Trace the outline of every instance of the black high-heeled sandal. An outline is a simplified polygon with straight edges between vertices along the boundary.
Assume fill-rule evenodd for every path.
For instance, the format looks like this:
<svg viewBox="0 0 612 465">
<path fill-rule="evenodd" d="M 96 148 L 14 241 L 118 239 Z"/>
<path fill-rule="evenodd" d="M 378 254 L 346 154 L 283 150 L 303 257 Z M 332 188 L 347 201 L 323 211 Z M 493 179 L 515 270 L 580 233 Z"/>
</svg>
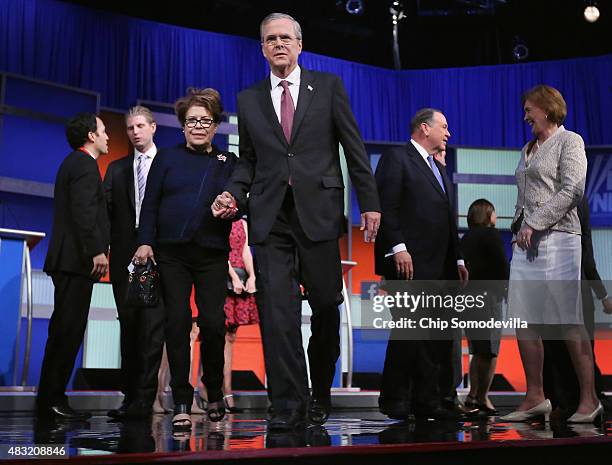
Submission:
<svg viewBox="0 0 612 465">
<path fill-rule="evenodd" d="M 196 404 L 202 411 L 206 412 L 208 408 L 208 402 L 198 393 L 200 392 L 196 392 L 194 397 L 195 397 Z"/>
<path fill-rule="evenodd" d="M 233 394 L 228 394 L 223 396 L 223 399 L 226 411 L 233 414 L 238 413 L 242 413 L 244 409 L 234 406 L 230 406 L 228 402 L 228 399 L 234 399 Z"/>
<path fill-rule="evenodd" d="M 486 416 L 495 416 L 499 413 L 497 409 L 488 407 L 485 403 L 481 404 L 477 404 L 477 407 L 480 414 Z"/>
<path fill-rule="evenodd" d="M 224 400 L 223 399 L 218 401 L 208 403 L 207 416 L 211 422 L 218 422 L 222 420 L 225 416 L 226 412 Z"/>
</svg>

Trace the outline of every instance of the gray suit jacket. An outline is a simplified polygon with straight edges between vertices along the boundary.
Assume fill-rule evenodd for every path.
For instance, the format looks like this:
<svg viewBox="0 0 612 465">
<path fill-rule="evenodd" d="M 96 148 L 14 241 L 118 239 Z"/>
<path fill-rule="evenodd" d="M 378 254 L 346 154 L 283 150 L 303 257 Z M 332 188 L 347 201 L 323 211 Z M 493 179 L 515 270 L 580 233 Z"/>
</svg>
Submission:
<svg viewBox="0 0 612 465">
<path fill-rule="evenodd" d="M 584 194 L 587 166 L 587 161 L 583 139 L 577 134 L 561 126 L 555 133 L 540 146 L 538 150 L 525 161 L 528 144 L 523 147 L 519 164 L 515 172 L 518 190 L 517 202 L 514 220 L 516 220 L 524 208 L 524 221 L 533 228 L 540 231 L 549 229 L 577 234 L 581 234 L 581 227 L 576 208 Z"/>
</svg>

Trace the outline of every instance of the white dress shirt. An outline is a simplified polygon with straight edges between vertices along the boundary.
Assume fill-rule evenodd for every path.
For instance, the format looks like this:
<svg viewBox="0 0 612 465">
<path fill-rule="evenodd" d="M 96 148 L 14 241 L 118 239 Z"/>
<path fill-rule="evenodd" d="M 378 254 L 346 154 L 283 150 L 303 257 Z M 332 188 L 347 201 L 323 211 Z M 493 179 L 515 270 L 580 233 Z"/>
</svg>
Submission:
<svg viewBox="0 0 612 465">
<path fill-rule="evenodd" d="M 410 141 L 419 153 L 430 170 L 433 172 L 433 170 L 430 165 L 428 161 L 428 157 L 430 156 L 426 150 L 422 146 L 412 139 Z M 392 247 L 392 248 L 384 257 L 388 257 L 400 252 L 407 251 L 405 243 L 400 243 Z M 464 266 L 464 260 L 460 258 L 457 262 L 457 266 Z"/>
<path fill-rule="evenodd" d="M 138 165 L 138 159 L 141 154 L 138 150 L 134 149 L 133 172 L 134 170 L 134 190 L 135 198 L 136 220 L 135 225 L 137 229 L 139 225 L 139 217 L 142 205 L 139 198 L 138 179 L 137 173 Z M 145 180 L 145 184 L 153 160 L 157 152 L 158 151 L 154 143 L 144 154 L 145 156 L 143 170 Z"/>
<path fill-rule="evenodd" d="M 294 105 L 294 110 L 297 106 L 301 75 L 301 68 L 298 65 L 284 80 L 276 76 L 271 72 L 270 74 L 271 90 L 271 95 L 273 106 L 279 122 L 281 122 L 281 98 L 283 91 L 283 87 L 278 84 L 283 80 L 289 81 L 289 86 L 288 88 L 292 97 Z"/>
</svg>

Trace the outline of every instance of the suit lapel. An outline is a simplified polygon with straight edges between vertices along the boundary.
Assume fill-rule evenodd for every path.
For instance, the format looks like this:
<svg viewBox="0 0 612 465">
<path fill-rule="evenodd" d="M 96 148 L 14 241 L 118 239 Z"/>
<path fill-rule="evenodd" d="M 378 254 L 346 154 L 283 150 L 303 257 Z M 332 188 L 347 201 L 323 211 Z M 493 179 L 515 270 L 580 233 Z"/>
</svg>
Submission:
<svg viewBox="0 0 612 465">
<path fill-rule="evenodd" d="M 282 143 L 286 146 L 288 145 L 274 108 L 270 93 L 271 89 L 270 78 L 268 77 L 262 81 L 259 90 L 259 98 L 261 107 L 265 117 L 273 128 L 276 135 Z"/>
<path fill-rule="evenodd" d="M 130 204 L 135 213 L 135 197 L 134 174 L 134 158 L 133 154 L 130 156 L 126 157 L 126 167 L 125 171 L 127 178 L 127 190 Z"/>
<path fill-rule="evenodd" d="M 425 177 L 433 186 L 440 195 L 446 199 L 449 199 L 445 193 L 442 189 L 432 170 L 428 165 L 421 155 L 410 141 L 409 141 L 407 145 L 407 151 L 409 155 L 412 159 L 414 164 L 415 164 Z M 447 183 L 445 183 L 445 188 L 448 189 Z M 442 175 L 443 180 L 445 175 Z"/>
<path fill-rule="evenodd" d="M 441 175 L 446 193 L 446 197 L 448 198 L 450 204 L 451 200 L 451 193 L 453 192 L 453 188 L 451 180 L 448 175 L 446 171 L 446 167 L 435 161 L 437 165 Z"/>
<path fill-rule="evenodd" d="M 300 126 L 309 107 L 313 99 L 315 91 L 315 76 L 307 70 L 302 68 L 300 80 L 300 88 L 297 107 L 294 117 L 292 130 L 291 141 L 294 141 Z"/>
</svg>

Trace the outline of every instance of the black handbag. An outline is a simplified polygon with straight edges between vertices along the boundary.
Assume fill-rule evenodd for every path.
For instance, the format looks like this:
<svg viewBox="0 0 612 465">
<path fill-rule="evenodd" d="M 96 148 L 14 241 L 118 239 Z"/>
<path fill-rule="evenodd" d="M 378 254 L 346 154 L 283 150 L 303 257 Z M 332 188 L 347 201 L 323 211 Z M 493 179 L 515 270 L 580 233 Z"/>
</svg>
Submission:
<svg viewBox="0 0 612 465">
<path fill-rule="evenodd" d="M 522 224 L 524 220 L 524 209 L 522 209 L 520 214 L 514 222 L 512 223 L 510 228 L 512 233 L 515 235 L 517 235 L 522 226 Z"/>
<path fill-rule="evenodd" d="M 233 267 L 234 272 L 238 275 L 238 277 L 243 284 L 244 285 L 246 285 L 246 282 L 248 278 L 248 275 L 245 269 L 236 267 Z M 227 290 L 229 294 L 236 294 L 234 291 L 233 284 L 231 276 L 230 277 L 228 273 L 227 282 L 226 280 Z"/>
<path fill-rule="evenodd" d="M 159 286 L 159 274 L 157 270 L 157 266 L 150 260 L 144 265 L 134 264 L 133 270 L 129 273 L 128 282 L 127 304 L 136 307 L 153 307 L 158 305 L 160 297 Z"/>
</svg>

